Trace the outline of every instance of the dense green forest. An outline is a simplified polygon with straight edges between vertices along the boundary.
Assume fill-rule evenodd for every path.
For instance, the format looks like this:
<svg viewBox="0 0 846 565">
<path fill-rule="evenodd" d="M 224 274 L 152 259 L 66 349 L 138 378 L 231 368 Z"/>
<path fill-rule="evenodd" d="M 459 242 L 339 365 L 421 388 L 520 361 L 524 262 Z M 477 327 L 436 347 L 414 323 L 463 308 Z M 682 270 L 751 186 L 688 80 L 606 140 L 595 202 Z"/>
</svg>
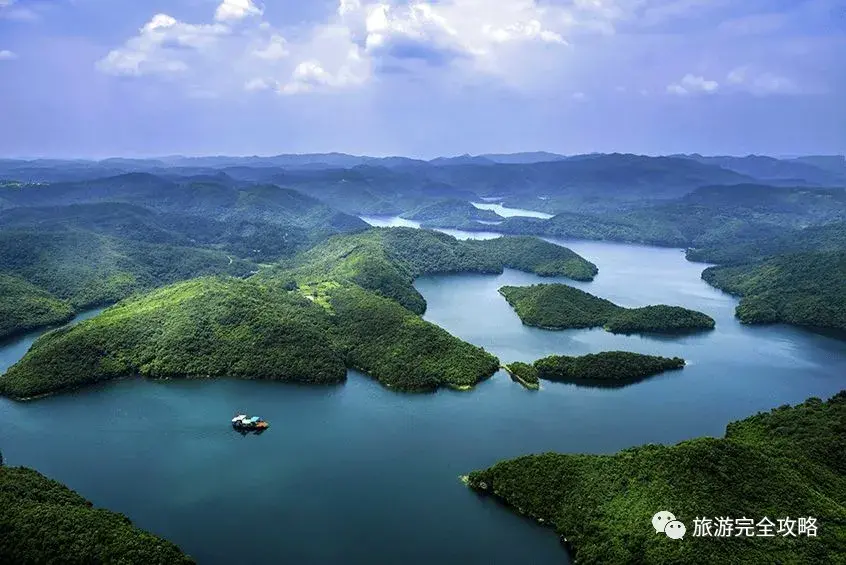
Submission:
<svg viewBox="0 0 846 565">
<path fill-rule="evenodd" d="M 470 221 L 497 222 L 505 219 L 492 211 L 479 209 L 466 200 L 448 199 L 423 206 L 401 216 L 405 218 L 421 222 L 423 227 L 450 227 Z"/>
<path fill-rule="evenodd" d="M 518 382 L 528 389 L 533 390 L 539 389 L 539 381 L 538 372 L 534 365 L 521 362 L 513 362 L 503 367 L 508 372 L 512 379 Z"/>
<path fill-rule="evenodd" d="M 210 175 L 197 175 L 171 179 L 147 173 L 131 173 L 72 182 L 65 182 L 11 189 L 0 189 L 0 196 L 13 205 L 20 207 L 51 207 L 55 211 L 17 211 L 17 215 L 42 217 L 44 223 L 74 224 L 87 229 L 99 222 L 96 211 L 86 212 L 78 220 L 56 208 L 70 205 L 127 204 L 164 214 L 163 218 L 151 219 L 136 211 L 134 221 L 149 222 L 179 232 L 184 229 L 171 215 L 187 216 L 189 221 L 199 222 L 188 233 L 208 231 L 213 237 L 216 231 L 225 231 L 225 226 L 216 226 L 214 221 L 233 222 L 255 222 L 262 227 L 269 224 L 285 227 L 295 231 L 300 228 L 304 243 L 312 243 L 332 234 L 367 229 L 367 224 L 358 218 L 346 214 L 300 192 L 269 184 L 239 182 L 223 173 L 217 172 Z"/>
<path fill-rule="evenodd" d="M 549 356 L 534 362 L 533 366 L 539 379 L 552 381 L 611 386 L 629 384 L 666 371 L 680 369 L 685 366 L 685 360 L 677 357 L 669 358 L 623 351 L 609 351 L 581 356 Z"/>
<path fill-rule="evenodd" d="M 571 455 L 548 453 L 501 462 L 488 469 L 470 473 L 466 481 L 476 492 L 495 496 L 520 513 L 552 526 L 566 543 L 576 563 L 591 564 L 620 563 L 839 563 L 846 549 L 846 390 L 825 402 L 814 398 L 794 407 L 785 406 L 728 425 L 724 438 L 697 438 L 673 446 L 649 445 L 627 449 L 613 455 Z M 773 522 L 788 517 L 816 517 L 818 536 L 786 537 L 780 532 L 772 537 L 718 537 L 695 536 L 696 518 L 748 517 L 757 523 L 766 517 Z M 687 526 L 684 541 L 670 539 L 652 528 L 651 517 L 659 510 L 668 510 Z"/>
<path fill-rule="evenodd" d="M 846 252 L 830 252 L 826 253 L 802 253 L 777 256 L 763 261 L 743 265 L 711 267 L 702 272 L 702 278 L 710 284 L 725 291 L 742 297 L 736 312 L 742 323 L 759 324 L 780 322 L 803 326 L 825 328 L 846 329 Z"/>
<path fill-rule="evenodd" d="M 344 381 L 347 367 L 362 370 L 392 389 L 407 391 L 430 391 L 442 386 L 467 388 L 492 375 L 498 368 L 498 359 L 481 349 L 461 341 L 397 304 L 356 286 L 325 282 L 318 288 L 292 287 L 275 280 L 266 285 L 253 281 L 205 278 L 179 283 L 121 303 L 78 325 L 50 332 L 38 339 L 25 357 L 0 377 L 0 394 L 17 398 L 27 398 L 110 379 L 136 375 L 153 378 L 222 377 L 256 378 L 320 384 Z"/>
<path fill-rule="evenodd" d="M 4 466 L 0 464 L 0 562 L 17 565 L 38 565 L 50 563 L 75 564 L 107 563 L 118 565 L 148 564 L 153 565 L 193 564 L 193 560 L 184 554 L 172 543 L 137 528 L 123 515 L 103 509 L 94 508 L 90 502 L 65 486 L 28 468 Z"/>
<path fill-rule="evenodd" d="M 18 277 L 4 275 L 0 274 L 0 295 L 2 299 L 0 303 L 0 339 L 43 326 L 65 323 L 72 318 L 74 311 L 70 304 L 33 285 Z"/>
<path fill-rule="evenodd" d="M 84 231 L 137 242 L 219 250 L 255 261 L 270 261 L 289 256 L 333 234 L 365 230 L 368 226 L 363 222 L 340 214 L 312 217 L 303 209 L 305 216 L 292 219 L 288 223 L 256 217 L 242 218 L 221 210 L 218 215 L 198 215 L 190 211 L 163 212 L 132 204 L 104 202 L 85 204 L 74 204 L 62 206 L 13 208 L 0 213 L 0 230 L 24 230 L 36 228 L 40 231 L 61 231 L 65 230 Z"/>
<path fill-rule="evenodd" d="M 334 234 L 367 230 L 367 224 L 357 218 L 340 213 L 305 195 L 271 186 L 240 186 L 225 175 L 175 182 L 151 175 L 131 174 L 82 182 L 0 187 L 0 192 L 11 207 L 0 212 L 0 274 L 23 280 L 26 284 L 15 284 L 14 293 L 6 278 L 9 304 L 2 305 L 7 314 L 0 326 L 0 338 L 68 318 L 56 315 L 57 310 L 75 312 L 88 307 L 114 302 L 135 293 L 189 278 L 215 274 L 246 276 L 259 269 L 257 262 L 288 257 Z"/>
<path fill-rule="evenodd" d="M 37 340 L 28 354 L 0 378 L 0 393 L 18 398 L 35 396 L 104 380 L 137 375 L 154 378 L 226 376 L 320 383 L 336 383 L 345 380 L 345 366 L 341 356 L 326 338 L 330 327 L 329 317 L 324 309 L 295 292 L 281 292 L 244 280 L 204 278 L 175 284 L 120 303 L 97 316 L 73 326 L 49 332 Z"/>
<path fill-rule="evenodd" d="M 336 318 L 335 334 L 338 347 L 345 355 L 349 367 L 358 369 L 374 377 L 390 388 L 411 392 L 432 391 L 442 386 L 460 389 L 468 389 L 494 374 L 499 369 L 499 360 L 482 349 L 457 339 L 441 328 L 422 319 L 393 301 L 355 287 L 340 287 L 331 293 L 330 303 Z"/>
<path fill-rule="evenodd" d="M 596 266 L 566 248 L 531 237 L 505 238 L 483 241 L 460 241 L 451 236 L 439 232 L 406 228 L 376 228 L 360 234 L 337 236 L 301 254 L 290 261 L 284 262 L 274 271 L 268 271 L 259 276 L 278 277 L 280 272 L 290 273 L 300 284 L 313 284 L 328 279 L 353 283 L 398 302 L 415 313 L 422 314 L 425 310 L 425 301 L 413 285 L 413 279 L 423 275 L 467 272 L 486 273 L 501 273 L 506 266 L 545 276 L 563 276 L 579 280 L 591 280 L 597 272 Z"/>
<path fill-rule="evenodd" d="M 686 254 L 688 260 L 726 265 L 733 264 L 742 264 L 779 255 L 796 253 L 846 251 L 846 222 L 835 222 L 821 225 L 814 225 L 802 228 L 787 228 L 776 226 L 763 227 L 759 226 L 735 230 L 724 237 L 703 242 L 703 247 L 689 248 Z"/>
<path fill-rule="evenodd" d="M 43 309 L 47 306 L 50 310 L 64 312 L 61 318 L 68 319 L 67 308 L 71 308 L 71 313 L 93 306 L 114 302 L 136 292 L 150 289 L 176 281 L 211 274 L 226 274 L 245 276 L 257 268 L 254 264 L 233 258 L 219 251 L 140 242 L 100 235 L 84 231 L 0 230 L 0 273 L 7 282 L 3 288 L 10 292 L 7 305 L 5 293 L 3 309 L 8 309 L 11 315 L 3 321 L 3 336 L 59 321 Z M 14 286 L 8 286 L 11 280 L 18 281 Z M 37 306 L 27 310 L 26 305 Z"/>
<path fill-rule="evenodd" d="M 504 267 L 530 272 L 545 277 L 560 276 L 579 281 L 592 281 L 598 273 L 597 267 L 568 248 L 557 245 L 532 237 L 520 236 L 522 237 L 504 237 L 487 240 L 471 240 L 464 243 L 477 253 L 490 255 Z"/>
<path fill-rule="evenodd" d="M 574 206 L 568 206 L 550 220 L 516 217 L 507 219 L 496 227 L 497 231 L 509 234 L 525 234 L 650 244 L 664 246 L 718 249 L 723 246 L 733 246 L 735 241 L 758 240 L 783 231 L 846 221 L 846 190 L 744 184 L 735 186 L 706 186 L 671 200 L 643 199 L 630 206 L 599 213 Z M 465 223 L 463 229 L 489 230 L 484 224 L 469 225 Z"/>
<path fill-rule="evenodd" d="M 499 290 L 516 312 L 524 324 L 547 329 L 558 329 L 602 327 L 613 333 L 659 333 L 714 329 L 715 321 L 705 314 L 680 307 L 660 305 L 637 308 L 625 308 L 570 286 L 561 284 L 539 284 L 525 287 L 504 286 Z"/>
<path fill-rule="evenodd" d="M 43 335 L 24 358 L 0 378 L 0 393 L 21 399 L 103 380 L 135 375 L 157 378 L 228 376 L 308 382 L 338 382 L 344 379 L 345 367 L 361 369 L 392 389 L 412 391 L 432 390 L 440 386 L 466 388 L 495 373 L 499 360 L 480 349 L 463 342 L 418 317 L 426 305 L 412 285 L 413 277 L 429 271 L 499 271 L 510 252 L 523 252 L 517 264 L 551 271 L 575 268 L 582 274 L 592 266 L 568 250 L 525 237 L 508 244 L 465 244 L 441 233 L 415 230 L 376 229 L 362 234 L 336 237 L 283 265 L 247 280 L 206 278 L 180 283 L 120 303 L 91 320 Z"/>
</svg>

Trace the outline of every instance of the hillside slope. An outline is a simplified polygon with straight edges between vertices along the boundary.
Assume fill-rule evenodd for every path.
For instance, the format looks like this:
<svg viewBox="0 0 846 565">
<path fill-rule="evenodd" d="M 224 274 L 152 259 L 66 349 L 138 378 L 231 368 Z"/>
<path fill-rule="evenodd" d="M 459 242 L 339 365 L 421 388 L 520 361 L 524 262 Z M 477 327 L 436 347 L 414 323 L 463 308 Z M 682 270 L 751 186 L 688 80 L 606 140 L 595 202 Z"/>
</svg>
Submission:
<svg viewBox="0 0 846 565">
<path fill-rule="evenodd" d="M 13 468 L 0 465 L 0 562 L 19 565 L 38 565 L 48 563 L 98 563 L 166 565 L 193 564 L 193 560 L 171 543 L 137 528 L 123 515 L 103 509 L 94 508 L 91 503 L 69 488 L 30 469 L 21 467 Z"/>
<path fill-rule="evenodd" d="M 635 308 L 625 308 L 570 286 L 561 284 L 539 284 L 524 287 L 504 286 L 498 290 L 513 308 L 524 324 L 551 330 L 578 328 L 604 327 L 608 332 L 625 334 L 653 332 L 658 333 L 714 329 L 715 321 L 703 313 L 676 306 L 658 305 Z"/>
<path fill-rule="evenodd" d="M 846 330 L 846 252 L 830 252 L 826 253 L 804 253 L 780 255 L 763 261 L 733 266 L 710 267 L 702 272 L 702 279 L 718 288 L 741 297 L 741 301 L 736 310 L 737 316 L 743 323 L 762 324 L 780 322 L 803 326 Z"/>
<path fill-rule="evenodd" d="M 697 438 L 673 446 L 649 445 L 627 449 L 613 455 L 576 455 L 549 453 L 500 462 L 488 469 L 470 473 L 466 480 L 475 491 L 496 497 L 520 513 L 553 526 L 578 564 L 634 563 L 667 564 L 736 563 L 843 563 L 846 544 L 846 390 L 825 402 L 813 398 L 795 407 L 784 407 L 729 424 L 724 438 Z M 773 525 L 770 537 L 733 535 L 716 537 L 718 517 L 750 518 L 754 529 L 766 517 Z M 652 528 L 651 519 L 657 511 L 669 511 L 687 527 L 684 540 L 673 540 Z M 812 538 L 797 531 L 796 519 L 815 518 L 819 534 Z M 793 518 L 793 537 L 777 531 L 779 519 Z M 702 536 L 695 524 L 705 518 L 712 520 L 711 536 Z"/>
</svg>

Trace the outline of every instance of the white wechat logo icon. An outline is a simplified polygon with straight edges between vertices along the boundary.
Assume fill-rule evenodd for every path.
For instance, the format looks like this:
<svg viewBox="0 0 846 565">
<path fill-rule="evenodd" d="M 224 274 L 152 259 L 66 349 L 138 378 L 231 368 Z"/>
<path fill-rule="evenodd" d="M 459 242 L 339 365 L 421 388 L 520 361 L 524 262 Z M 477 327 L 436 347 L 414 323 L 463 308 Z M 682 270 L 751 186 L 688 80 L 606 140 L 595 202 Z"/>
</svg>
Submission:
<svg viewBox="0 0 846 565">
<path fill-rule="evenodd" d="M 686 529 L 685 525 L 681 522 L 677 520 L 671 520 L 665 527 L 664 531 L 667 536 L 672 539 L 682 539 L 686 533 Z"/>
<path fill-rule="evenodd" d="M 657 534 L 658 533 L 663 533 L 667 524 L 671 521 L 675 521 L 676 517 L 670 512 L 666 511 L 658 511 L 652 518 L 652 524 Z"/>
<path fill-rule="evenodd" d="M 682 539 L 686 532 L 686 527 L 682 522 L 676 519 L 675 515 L 667 511 L 658 511 L 652 518 L 652 525 L 657 533 L 665 533 L 670 539 Z"/>
</svg>

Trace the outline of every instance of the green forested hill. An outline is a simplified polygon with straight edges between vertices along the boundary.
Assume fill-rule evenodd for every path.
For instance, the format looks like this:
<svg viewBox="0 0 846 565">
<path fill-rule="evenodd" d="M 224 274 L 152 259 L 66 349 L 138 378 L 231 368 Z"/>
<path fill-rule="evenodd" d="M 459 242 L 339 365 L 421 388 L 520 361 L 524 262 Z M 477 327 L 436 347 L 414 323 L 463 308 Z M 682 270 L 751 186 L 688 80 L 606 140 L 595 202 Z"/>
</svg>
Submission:
<svg viewBox="0 0 846 565">
<path fill-rule="evenodd" d="M 3 286 L 4 308 L 10 313 L 2 325 L 0 337 L 55 322 L 50 311 L 66 312 L 69 306 L 74 311 L 119 300 L 135 292 L 149 289 L 179 280 L 210 274 L 227 274 L 245 276 L 257 268 L 254 264 L 231 257 L 222 252 L 174 245 L 146 243 L 73 230 L 41 231 L 0 230 L 0 274 L 8 281 L 15 280 L 17 284 Z"/>
<path fill-rule="evenodd" d="M 684 359 L 655 356 L 623 351 L 607 351 L 579 356 L 552 355 L 538 360 L 531 364 L 520 362 L 510 363 L 504 368 L 527 388 L 538 389 L 539 379 L 597 387 L 622 387 L 670 370 L 682 369 L 685 365 Z"/>
<path fill-rule="evenodd" d="M 564 276 L 579 280 L 591 280 L 597 272 L 597 267 L 568 249 L 531 237 L 505 238 L 483 241 L 460 241 L 451 236 L 438 232 L 408 228 L 380 228 L 360 234 L 335 237 L 282 264 L 281 270 L 288 271 L 301 283 L 318 282 L 327 278 L 348 281 L 396 301 L 420 315 L 425 311 L 425 302 L 413 286 L 413 279 L 422 275 L 466 272 L 500 273 L 506 266 L 546 276 Z"/>
<path fill-rule="evenodd" d="M 345 380 L 345 367 L 341 357 L 327 340 L 330 324 L 325 310 L 296 293 L 274 291 L 248 281 L 206 278 L 179 283 L 121 303 L 106 310 L 98 316 L 74 326 L 50 332 L 38 339 L 29 353 L 0 378 L 0 393 L 16 397 L 31 397 L 81 385 L 120 377 L 138 375 L 156 378 L 229 376 L 247 378 L 264 378 L 302 382 L 331 383 Z"/>
<path fill-rule="evenodd" d="M 49 230 L 82 230 L 133 241 L 219 249 L 247 258 L 263 261 L 289 256 L 334 234 L 363 231 L 369 226 L 359 218 L 342 213 L 318 200 L 295 191 L 275 186 L 237 182 L 225 175 L 212 175 L 172 180 L 146 173 L 132 173 L 117 176 L 81 181 L 0 189 L 0 196 L 16 207 L 0 212 L 0 230 L 30 229 Z"/>
<path fill-rule="evenodd" d="M 835 222 L 821 225 L 814 225 L 803 228 L 787 228 L 778 226 L 758 227 L 751 227 L 735 230 L 731 235 L 708 241 L 701 242 L 702 247 L 688 249 L 687 256 L 688 260 L 721 264 L 744 264 L 757 260 L 769 258 L 778 255 L 797 253 L 846 251 L 846 222 Z"/>
<path fill-rule="evenodd" d="M 846 221 L 846 189 L 818 189 L 803 187 L 779 187 L 751 184 L 732 186 L 705 186 L 676 199 L 656 202 L 644 199 L 628 207 L 601 213 L 588 213 L 578 208 L 570 207 L 549 220 L 530 218 L 507 218 L 496 230 L 510 234 L 531 234 L 572 238 L 606 240 L 680 247 L 704 248 L 718 250 L 722 246 L 732 246 L 736 240 L 755 240 L 785 231 Z M 485 230 L 490 228 L 478 223 L 474 229 Z"/>
<path fill-rule="evenodd" d="M 461 224 L 467 221 L 478 221 L 497 222 L 505 219 L 492 211 L 479 209 L 472 205 L 468 200 L 448 199 L 427 205 L 402 215 L 405 218 L 421 222 L 424 227 L 449 227 Z"/>
<path fill-rule="evenodd" d="M 174 213 L 162 213 L 136 205 L 116 203 L 96 203 L 53 207 L 13 208 L 0 214 L 0 231 L 35 231 L 44 232 L 81 231 L 143 243 L 205 248 L 222 251 L 257 261 L 268 261 L 292 255 L 321 237 L 322 233 L 311 233 L 305 228 L 293 225 L 283 225 L 256 220 L 238 219 L 227 221 L 202 216 Z M 327 236 L 338 231 L 326 231 Z"/>
<path fill-rule="evenodd" d="M 504 286 L 498 290 L 516 311 L 523 324 L 549 329 L 586 328 L 601 326 L 613 333 L 670 332 L 707 329 L 713 329 L 715 323 L 713 319 L 702 313 L 680 307 L 661 305 L 638 308 L 625 308 L 570 286 L 561 284 L 540 284 L 523 287 Z"/>
<path fill-rule="evenodd" d="M 341 287 L 330 293 L 330 303 L 336 318 L 335 338 L 338 348 L 344 353 L 349 367 L 359 369 L 376 378 L 390 388 L 406 391 L 432 391 L 440 387 L 468 389 L 494 374 L 500 368 L 498 359 L 480 348 L 457 339 L 441 328 L 422 319 L 393 301 L 355 287 Z"/>
<path fill-rule="evenodd" d="M 697 438 L 673 446 L 649 445 L 627 449 L 613 455 L 576 455 L 551 453 L 527 456 L 499 463 L 486 470 L 471 472 L 466 481 L 476 491 L 497 497 L 522 514 L 550 525 L 566 542 L 576 563 L 591 564 L 624 563 L 676 564 L 727 563 L 842 563 L 846 545 L 846 390 L 825 402 L 813 398 L 796 407 L 784 407 L 729 424 L 724 438 Z M 710 518 L 716 526 L 717 517 L 752 518 L 754 524 L 766 517 L 774 524 L 773 537 L 713 537 L 696 536 L 695 519 Z M 672 540 L 652 528 L 651 517 L 662 509 L 671 512 L 687 526 L 684 540 Z M 786 537 L 776 530 L 778 519 L 814 517 L 818 528 L 817 536 Z"/>
<path fill-rule="evenodd" d="M 0 274 L 0 325 L 0 339 L 43 326 L 63 323 L 67 321 L 73 316 L 74 310 L 68 302 L 56 298 L 48 292 L 33 285 L 18 277 Z"/>
<path fill-rule="evenodd" d="M 685 366 L 685 361 L 679 357 L 669 358 L 623 351 L 609 351 L 581 356 L 567 356 L 553 355 L 535 361 L 534 366 L 540 379 L 553 381 L 603 385 L 618 385 L 629 384 L 666 371 L 680 369 Z"/>
<path fill-rule="evenodd" d="M 180 283 L 122 302 L 91 319 L 68 328 L 52 331 L 39 338 L 25 357 L 0 377 L 0 394 L 18 398 L 27 398 L 106 380 L 137 375 L 154 378 L 189 377 L 222 377 L 258 378 L 320 384 L 344 381 L 347 367 L 363 370 L 391 388 L 408 391 L 434 390 L 440 386 L 469 387 L 495 373 L 499 360 L 481 349 L 461 341 L 394 302 L 352 285 L 326 281 L 318 289 L 291 287 L 274 279 L 265 284 L 252 280 L 204 278 Z"/>
<path fill-rule="evenodd" d="M 11 207 L 0 212 L 0 274 L 23 280 L 27 285 L 3 286 L 5 316 L 0 331 L 2 337 L 67 318 L 44 310 L 55 310 L 60 302 L 76 310 L 118 300 L 138 291 L 151 289 L 179 280 L 213 274 L 245 276 L 259 269 L 255 262 L 286 258 L 332 235 L 365 230 L 369 226 L 358 218 L 345 215 L 306 195 L 272 186 L 239 184 L 225 176 L 194 177 L 177 182 L 148 174 L 133 173 L 109 178 L 43 185 L 3 185 L 0 192 Z"/>
<path fill-rule="evenodd" d="M 90 502 L 58 482 L 47 478 L 33 470 L 21 467 L 13 468 L 0 465 L 0 562 L 14 565 L 71 564 L 94 563 L 164 565 L 193 564 L 193 560 L 184 554 L 172 543 L 137 528 L 125 516 L 107 510 L 94 508 Z"/>
<path fill-rule="evenodd" d="M 0 392 L 11 397 L 29 397 L 121 376 L 178 377 L 231 376 L 309 382 L 337 382 L 343 380 L 346 367 L 360 369 L 396 390 L 421 391 L 442 387 L 467 388 L 492 375 L 498 368 L 498 359 L 481 349 L 463 342 L 419 317 L 426 304 L 412 285 L 414 277 L 431 272 L 500 272 L 505 265 L 548 274 L 570 273 L 581 277 L 592 277 L 597 268 L 569 250 L 528 237 L 484 242 L 461 242 L 442 233 L 407 229 L 374 229 L 364 233 L 335 237 L 290 261 L 246 280 L 207 278 L 179 283 L 127 300 L 78 325 L 48 333 L 36 341 L 31 351 L 0 379 Z"/>
<path fill-rule="evenodd" d="M 846 329 L 846 252 L 808 253 L 780 255 L 760 262 L 731 266 L 711 267 L 702 272 L 702 278 L 711 285 L 742 298 L 737 310 L 737 316 L 743 323 L 771 323 L 780 322 L 812 327 Z"/>
</svg>

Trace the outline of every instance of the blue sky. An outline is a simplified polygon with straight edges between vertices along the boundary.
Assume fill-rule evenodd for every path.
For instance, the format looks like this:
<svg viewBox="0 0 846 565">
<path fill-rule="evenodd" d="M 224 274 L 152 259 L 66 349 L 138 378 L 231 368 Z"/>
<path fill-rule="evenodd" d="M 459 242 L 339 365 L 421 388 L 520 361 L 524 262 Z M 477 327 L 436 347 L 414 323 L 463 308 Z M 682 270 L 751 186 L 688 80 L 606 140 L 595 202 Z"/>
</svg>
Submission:
<svg viewBox="0 0 846 565">
<path fill-rule="evenodd" d="M 266 154 L 331 151 L 378 155 L 395 154 L 426 157 L 468 153 L 525 151 L 744 154 L 845 153 L 846 145 L 846 0 L 433 0 L 414 2 L 382 0 L 175 0 L 0 0 L 0 155 L 71 157 L 141 156 L 175 154 Z"/>
</svg>

